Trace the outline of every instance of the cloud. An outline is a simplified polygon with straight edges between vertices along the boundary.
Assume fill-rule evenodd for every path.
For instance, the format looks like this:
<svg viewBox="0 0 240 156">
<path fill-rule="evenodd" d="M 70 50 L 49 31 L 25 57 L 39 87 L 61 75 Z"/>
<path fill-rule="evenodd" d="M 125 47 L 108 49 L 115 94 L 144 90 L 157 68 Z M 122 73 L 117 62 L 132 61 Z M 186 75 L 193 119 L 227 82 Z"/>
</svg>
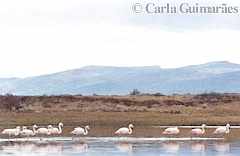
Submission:
<svg viewBox="0 0 240 156">
<path fill-rule="evenodd" d="M 87 65 L 104 65 L 127 66 L 161 65 L 165 67 L 175 67 L 190 64 L 195 64 L 219 60 L 227 60 L 236 62 L 240 62 L 240 48 L 238 43 L 239 27 L 238 17 L 202 16 L 197 17 L 193 16 L 184 17 L 180 16 L 167 17 L 161 16 L 136 15 L 131 12 L 131 6 L 135 1 L 106 0 L 102 1 L 92 0 L 83 1 L 75 0 L 24 0 L 22 1 L 12 0 L 0 2 L 0 53 L 1 57 L 0 66 L 0 77 L 18 76 L 22 77 L 50 73 L 79 67 Z"/>
</svg>

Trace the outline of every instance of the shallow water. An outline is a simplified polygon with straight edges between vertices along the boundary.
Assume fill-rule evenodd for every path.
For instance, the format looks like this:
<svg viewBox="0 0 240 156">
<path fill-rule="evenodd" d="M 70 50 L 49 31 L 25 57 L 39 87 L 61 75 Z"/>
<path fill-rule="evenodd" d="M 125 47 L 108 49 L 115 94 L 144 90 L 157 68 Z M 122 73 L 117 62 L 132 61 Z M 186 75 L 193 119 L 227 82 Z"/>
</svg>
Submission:
<svg viewBox="0 0 240 156">
<path fill-rule="evenodd" d="M 41 141 L 37 138 L 32 138 L 27 141 L 19 140 L 10 140 L 12 141 L 2 140 L 0 142 L 0 155 L 2 156 L 6 155 L 19 156 L 49 156 L 53 155 L 70 156 L 84 155 L 89 156 L 127 156 L 125 155 L 134 156 L 176 156 L 174 155 L 181 156 L 239 156 L 240 150 L 240 142 L 229 142 L 222 140 L 208 139 L 210 138 L 200 139 L 195 139 L 191 140 L 190 138 L 176 139 L 175 142 L 173 137 L 170 142 L 167 138 L 127 138 L 105 137 L 101 137 L 76 138 L 73 140 L 68 137 L 64 137 L 60 138 L 49 138 Z"/>
</svg>

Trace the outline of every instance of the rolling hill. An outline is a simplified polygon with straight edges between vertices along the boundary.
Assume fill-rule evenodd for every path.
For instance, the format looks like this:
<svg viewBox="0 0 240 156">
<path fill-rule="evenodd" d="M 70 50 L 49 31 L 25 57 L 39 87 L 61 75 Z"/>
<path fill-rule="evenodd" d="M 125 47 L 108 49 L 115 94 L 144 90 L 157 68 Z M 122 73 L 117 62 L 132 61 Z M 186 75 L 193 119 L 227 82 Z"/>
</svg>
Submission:
<svg viewBox="0 0 240 156">
<path fill-rule="evenodd" d="M 158 66 L 138 67 L 120 67 L 98 66 L 87 66 L 82 68 L 46 75 L 23 78 L 8 78 L 0 79 L 0 94 L 13 93 L 19 95 L 41 95 L 45 94 L 49 95 L 68 94 L 77 94 L 90 95 L 94 93 L 108 95 L 112 94 L 117 95 L 127 94 L 132 90 L 136 88 L 143 92 L 160 92 L 165 94 L 180 93 L 190 93 L 213 92 L 211 91 L 220 92 L 240 92 L 240 64 L 237 64 L 225 61 L 218 62 L 212 62 L 204 64 L 187 66 L 186 67 L 165 69 Z"/>
</svg>

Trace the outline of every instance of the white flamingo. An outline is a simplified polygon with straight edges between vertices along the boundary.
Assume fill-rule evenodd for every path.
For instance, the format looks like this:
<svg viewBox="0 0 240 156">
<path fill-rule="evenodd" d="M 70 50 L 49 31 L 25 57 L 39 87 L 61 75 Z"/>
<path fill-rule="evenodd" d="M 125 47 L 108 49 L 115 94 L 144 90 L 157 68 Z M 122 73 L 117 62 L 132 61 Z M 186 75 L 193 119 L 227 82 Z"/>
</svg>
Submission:
<svg viewBox="0 0 240 156">
<path fill-rule="evenodd" d="M 199 136 L 204 134 L 205 133 L 205 129 L 206 125 L 204 124 L 200 127 L 202 128 L 196 128 L 191 130 L 191 134 L 194 135 Z"/>
<path fill-rule="evenodd" d="M 170 128 L 166 128 L 163 132 L 163 134 L 172 135 L 176 135 L 180 133 L 180 129 L 179 131 L 178 127 L 168 127 Z"/>
<path fill-rule="evenodd" d="M 45 135 L 50 135 L 49 129 L 44 127 L 40 127 L 42 128 L 39 128 L 36 130 L 36 134 Z"/>
<path fill-rule="evenodd" d="M 33 125 L 33 130 L 27 129 L 27 127 L 25 126 L 22 127 L 22 132 L 21 130 L 20 135 L 28 137 L 33 136 L 37 133 L 36 132 L 37 125 Z"/>
<path fill-rule="evenodd" d="M 21 130 L 20 126 L 15 127 L 17 128 L 9 129 L 4 129 L 1 133 L 5 135 L 8 135 L 9 139 L 11 136 L 18 136 L 20 134 L 20 130 Z"/>
<path fill-rule="evenodd" d="M 134 128 L 133 124 L 129 124 L 128 129 L 127 127 L 123 127 L 119 129 L 116 131 L 115 130 L 115 134 L 120 135 L 129 135 L 133 133 L 133 128 Z"/>
<path fill-rule="evenodd" d="M 73 128 L 75 129 L 71 132 L 71 134 L 76 135 L 87 135 L 88 134 L 88 130 L 90 130 L 90 128 L 88 125 L 86 126 L 84 128 L 80 127 Z"/>
<path fill-rule="evenodd" d="M 213 133 L 216 134 L 226 134 L 230 133 L 230 124 L 225 125 L 227 126 L 222 126 L 217 128 Z"/>
<path fill-rule="evenodd" d="M 53 127 L 50 125 L 48 126 L 49 132 L 51 135 L 57 135 L 62 133 L 63 123 L 60 122 L 58 125 L 58 129 L 57 127 Z"/>
</svg>

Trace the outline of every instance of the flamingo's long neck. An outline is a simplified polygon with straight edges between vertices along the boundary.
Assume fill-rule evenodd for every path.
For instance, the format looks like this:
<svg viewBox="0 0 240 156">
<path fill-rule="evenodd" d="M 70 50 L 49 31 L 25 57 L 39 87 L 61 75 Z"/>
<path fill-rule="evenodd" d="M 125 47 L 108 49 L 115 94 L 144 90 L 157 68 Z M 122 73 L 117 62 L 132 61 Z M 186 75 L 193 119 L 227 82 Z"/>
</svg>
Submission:
<svg viewBox="0 0 240 156">
<path fill-rule="evenodd" d="M 62 127 L 59 123 L 58 128 L 59 126 L 59 132 L 57 133 L 61 134 L 62 132 Z"/>
<path fill-rule="evenodd" d="M 133 134 L 131 133 L 133 132 L 131 127 L 129 125 L 129 134 Z"/>
<path fill-rule="evenodd" d="M 33 125 L 33 132 L 35 136 L 36 132 L 37 134 L 36 129 Z"/>
<path fill-rule="evenodd" d="M 203 126 L 202 128 L 202 134 L 206 133 L 205 132 L 205 128 Z"/>
<path fill-rule="evenodd" d="M 84 130 L 84 135 L 87 135 L 88 134 L 88 130 L 86 126 Z"/>
</svg>

